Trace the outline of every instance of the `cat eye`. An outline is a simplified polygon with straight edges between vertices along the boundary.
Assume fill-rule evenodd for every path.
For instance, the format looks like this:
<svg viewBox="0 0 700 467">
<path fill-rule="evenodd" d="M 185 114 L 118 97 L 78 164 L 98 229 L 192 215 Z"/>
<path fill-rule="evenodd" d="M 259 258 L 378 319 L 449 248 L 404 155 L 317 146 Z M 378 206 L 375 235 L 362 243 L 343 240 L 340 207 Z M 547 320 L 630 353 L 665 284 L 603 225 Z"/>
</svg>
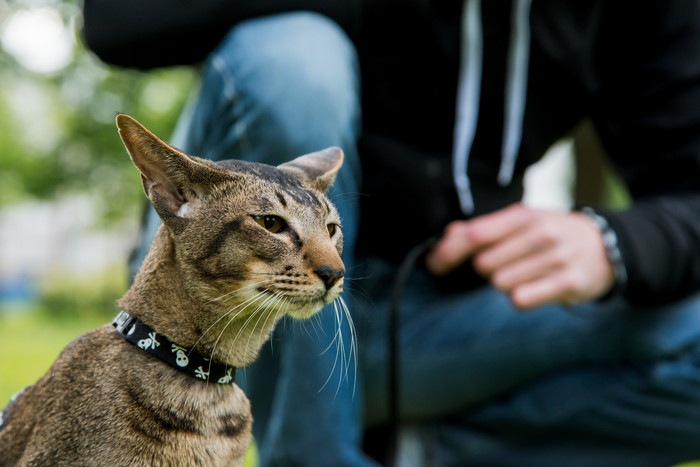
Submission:
<svg viewBox="0 0 700 467">
<path fill-rule="evenodd" d="M 328 224 L 327 227 L 328 232 L 330 237 L 333 237 L 337 231 L 338 229 L 338 228 L 337 224 Z"/>
<path fill-rule="evenodd" d="M 263 216 L 253 216 L 253 219 L 261 226 L 267 230 L 272 233 L 277 233 L 285 229 L 287 224 L 281 217 L 270 215 L 265 215 Z"/>
</svg>

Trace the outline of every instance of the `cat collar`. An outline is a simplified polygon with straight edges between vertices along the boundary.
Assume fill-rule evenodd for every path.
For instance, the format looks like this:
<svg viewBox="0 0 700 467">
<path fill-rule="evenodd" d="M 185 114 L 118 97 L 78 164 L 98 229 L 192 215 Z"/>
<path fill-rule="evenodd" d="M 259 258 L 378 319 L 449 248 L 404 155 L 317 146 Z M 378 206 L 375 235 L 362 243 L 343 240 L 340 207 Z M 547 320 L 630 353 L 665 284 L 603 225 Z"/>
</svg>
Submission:
<svg viewBox="0 0 700 467">
<path fill-rule="evenodd" d="M 153 355 L 173 367 L 189 375 L 207 382 L 211 381 L 220 384 L 229 384 L 234 383 L 236 368 L 210 360 L 194 350 L 185 348 L 172 342 L 162 335 L 157 334 L 153 328 L 135 318 L 125 311 L 120 311 L 112 323 L 120 335 L 139 348 Z"/>
</svg>

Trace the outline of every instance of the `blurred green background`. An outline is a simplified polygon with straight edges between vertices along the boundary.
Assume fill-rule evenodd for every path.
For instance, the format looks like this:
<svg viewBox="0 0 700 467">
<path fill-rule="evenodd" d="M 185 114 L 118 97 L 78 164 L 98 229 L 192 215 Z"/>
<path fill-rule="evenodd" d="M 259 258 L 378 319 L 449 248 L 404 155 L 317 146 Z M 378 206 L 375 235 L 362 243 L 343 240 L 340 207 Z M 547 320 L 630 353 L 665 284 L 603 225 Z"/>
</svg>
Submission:
<svg viewBox="0 0 700 467">
<path fill-rule="evenodd" d="M 140 222 L 146 201 L 139 177 L 118 137 L 114 121 L 118 111 L 133 115 L 166 140 L 196 82 L 195 68 L 170 68 L 146 73 L 106 66 L 86 50 L 82 42 L 80 2 L 76 0 L 0 0 L 0 411 L 18 390 L 36 381 L 46 371 L 64 346 L 83 332 L 111 321 L 117 310 L 114 303 L 127 289 L 127 258 L 138 237 Z M 256 464 L 255 449 L 250 450 L 246 466 Z"/>
<path fill-rule="evenodd" d="M 80 36 L 81 22 L 80 3 L 75 0 L 0 0 L 0 409 L 18 389 L 32 383 L 45 372 L 62 347 L 84 331 L 109 321 L 116 312 L 114 302 L 127 287 L 126 259 L 138 235 L 139 223 L 145 202 L 138 173 L 121 145 L 113 122 L 117 111 L 134 115 L 161 136 L 170 135 L 182 106 L 196 83 L 196 70 L 186 68 L 160 70 L 147 73 L 108 67 L 85 50 Z"/>
<path fill-rule="evenodd" d="M 109 67 L 87 52 L 80 37 L 81 19 L 79 0 L 0 0 L 0 410 L 15 392 L 37 380 L 46 371 L 63 347 L 84 331 L 109 322 L 116 313 L 114 302 L 127 289 L 127 257 L 136 240 L 145 202 L 139 176 L 119 140 L 114 123 L 115 113 L 124 112 L 135 116 L 159 136 L 170 136 L 182 107 L 196 85 L 196 70 L 189 68 L 170 68 L 147 73 Z M 564 166 L 554 171 L 570 185 L 566 160 Z M 254 449 L 247 465 L 255 465 Z M 613 192 L 612 200 L 627 199 Z M 601 177 L 596 173 L 593 179 L 600 185 Z M 553 198 L 547 192 L 541 198 Z M 605 183 L 616 188 L 618 183 Z"/>
</svg>

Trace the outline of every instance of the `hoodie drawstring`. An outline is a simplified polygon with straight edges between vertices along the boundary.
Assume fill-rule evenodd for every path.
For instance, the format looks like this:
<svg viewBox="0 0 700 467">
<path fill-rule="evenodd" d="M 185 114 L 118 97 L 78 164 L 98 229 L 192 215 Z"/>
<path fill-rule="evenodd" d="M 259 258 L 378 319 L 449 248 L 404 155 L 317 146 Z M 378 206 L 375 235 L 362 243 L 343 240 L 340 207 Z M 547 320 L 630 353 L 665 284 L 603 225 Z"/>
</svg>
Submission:
<svg viewBox="0 0 700 467">
<path fill-rule="evenodd" d="M 468 161 L 475 134 L 478 117 L 482 62 L 483 40 L 481 26 L 481 0 L 469 0 L 463 9 L 461 29 L 461 53 L 454 135 L 453 163 L 454 181 L 459 198 L 461 210 L 466 216 L 474 211 L 474 203 L 467 171 L 468 167 Z"/>
<path fill-rule="evenodd" d="M 508 186 L 513 179 L 514 168 L 520 146 L 527 90 L 528 67 L 530 43 L 530 25 L 529 20 L 531 0 L 518 0 L 514 7 L 511 39 L 509 49 L 505 101 L 505 117 L 501 165 L 499 170 L 498 181 L 501 186 Z"/>
<path fill-rule="evenodd" d="M 463 10 L 461 28 L 461 53 L 454 135 L 453 163 L 454 181 L 462 211 L 466 216 L 474 213 L 474 201 L 468 174 L 468 162 L 477 127 L 482 73 L 483 51 L 483 42 L 481 8 L 481 0 L 467 0 Z M 512 181 L 515 165 L 520 147 L 526 98 L 530 40 L 530 28 L 529 19 L 532 0 L 516 0 L 513 10 L 512 29 L 508 58 L 505 97 L 505 117 L 501 161 L 498 177 L 498 183 L 505 187 Z"/>
</svg>

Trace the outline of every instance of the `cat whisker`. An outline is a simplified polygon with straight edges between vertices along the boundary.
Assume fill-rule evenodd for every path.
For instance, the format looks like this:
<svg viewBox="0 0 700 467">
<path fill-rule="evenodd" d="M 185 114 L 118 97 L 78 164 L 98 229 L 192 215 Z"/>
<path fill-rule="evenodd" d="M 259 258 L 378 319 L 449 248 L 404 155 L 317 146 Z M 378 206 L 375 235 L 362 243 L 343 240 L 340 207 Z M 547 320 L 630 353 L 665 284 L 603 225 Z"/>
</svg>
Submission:
<svg viewBox="0 0 700 467">
<path fill-rule="evenodd" d="M 361 303 L 367 304 L 371 303 L 371 299 L 369 294 L 365 288 L 361 285 L 355 282 L 366 278 L 354 278 L 344 284 L 344 294 L 353 297 L 353 300 L 363 302 Z M 367 279 L 371 276 L 366 276 Z"/>
<path fill-rule="evenodd" d="M 343 379 L 348 382 L 349 378 L 349 370 L 350 368 L 349 359 L 352 355 L 353 351 L 353 344 L 351 340 L 350 355 L 346 355 L 346 349 L 342 331 L 342 317 L 336 301 L 334 301 L 333 306 L 336 319 L 336 323 L 339 331 L 338 352 L 340 360 L 340 370 L 338 382 L 338 386 L 336 390 L 336 396 L 340 389 Z M 354 392 L 354 386 L 353 388 L 353 394 Z"/>
<path fill-rule="evenodd" d="M 206 302 L 208 304 L 216 301 L 227 300 L 234 297 L 239 294 L 255 289 L 260 286 L 272 283 L 274 281 L 268 280 L 265 280 L 249 284 L 248 284 L 238 289 L 233 290 L 226 293 L 217 297 L 211 299 Z"/>
<path fill-rule="evenodd" d="M 336 357 L 335 357 L 333 365 L 329 374 L 327 378 L 324 383 L 318 391 L 317 393 L 318 393 L 322 392 L 331 380 L 337 366 L 338 360 L 338 354 L 336 350 Z M 337 342 L 335 336 L 331 344 L 331 346 L 333 342 Z"/>
<path fill-rule="evenodd" d="M 285 298 L 283 305 L 279 307 L 278 311 L 274 316 L 275 322 L 277 322 L 281 319 L 282 319 L 284 315 L 284 311 L 283 310 L 287 305 L 289 300 Z M 269 340 L 270 350 L 272 352 L 274 352 L 274 339 L 270 338 Z M 282 325 L 286 330 L 286 322 L 283 321 Z M 279 329 L 276 327 L 280 324 L 275 324 L 273 330 Z M 266 321 L 265 326 L 267 323 Z"/>
<path fill-rule="evenodd" d="M 366 268 L 361 264 L 353 263 L 351 266 L 346 269 L 346 273 L 344 277 L 346 278 L 357 279 L 357 277 L 353 277 L 350 273 L 354 273 L 355 270 L 363 270 Z M 361 277 L 364 278 L 366 277 Z"/>
<path fill-rule="evenodd" d="M 232 290 L 223 294 L 213 298 L 205 302 L 207 304 L 214 302 L 221 301 L 226 299 L 237 294 L 244 292 L 256 286 L 253 284 L 248 284 L 238 289 Z"/>
<path fill-rule="evenodd" d="M 281 297 L 280 304 L 276 306 L 278 311 L 274 314 L 273 322 L 277 322 L 280 318 L 280 314 L 284 314 L 284 310 L 287 306 L 289 299 L 285 297 Z M 273 315 L 269 313 L 262 327 L 267 329 L 268 321 Z M 273 339 L 269 339 L 270 343 L 270 348 L 272 352 L 274 350 L 273 345 Z"/>
<path fill-rule="evenodd" d="M 321 355 L 322 355 L 328 352 L 338 340 L 339 338 L 339 334 L 342 334 L 342 330 L 340 328 L 336 328 L 336 330 L 334 334 L 332 339 L 328 345 L 321 353 Z M 334 306 L 334 312 L 336 315 L 336 326 L 337 324 L 337 311 Z M 342 336 L 340 336 L 340 339 L 342 339 Z"/>
<path fill-rule="evenodd" d="M 300 322 L 301 327 L 306 333 L 310 337 L 312 337 L 312 333 L 308 330 L 307 325 L 308 324 L 310 325 L 313 332 L 316 336 L 316 338 L 320 340 L 321 334 L 325 334 L 324 330 L 320 323 L 321 319 L 320 313 L 315 313 L 310 319 Z"/>
<path fill-rule="evenodd" d="M 351 335 L 351 342 L 350 355 L 346 366 L 349 367 L 351 357 L 354 365 L 355 375 L 353 383 L 353 395 L 354 395 L 356 384 L 356 374 L 358 366 L 358 357 L 359 359 L 358 350 L 357 335 L 355 325 L 348 306 L 343 297 L 339 295 L 338 300 L 334 301 L 334 306 L 337 301 L 345 316 L 348 321 L 348 323 Z M 346 376 L 347 378 L 347 371 Z"/>
<path fill-rule="evenodd" d="M 268 284 L 272 283 L 269 281 L 262 281 L 258 282 L 252 283 L 211 300 L 207 303 L 224 298 L 228 300 L 241 293 L 256 289 L 262 285 Z M 217 324 L 231 313 L 241 306 L 247 305 L 259 297 L 266 292 L 258 291 L 255 295 L 247 299 L 242 303 L 237 305 L 233 308 L 222 315 L 205 331 L 197 342 L 197 345 L 205 335 Z"/>
<path fill-rule="evenodd" d="M 284 310 L 286 307 L 287 298 L 281 295 L 273 295 L 263 302 L 253 314 L 259 314 L 259 317 L 255 324 L 246 344 L 246 350 L 250 345 L 250 340 L 256 333 L 260 320 L 264 316 L 266 316 L 262 329 L 268 329 L 268 323 L 271 318 L 273 322 L 272 327 L 284 314 Z M 264 313 L 265 311 L 269 311 L 274 309 L 274 313 Z M 235 339 L 237 340 L 242 330 L 241 329 Z M 248 322 L 246 322 L 243 327 L 243 328 L 247 326 Z"/>
<path fill-rule="evenodd" d="M 247 310 L 247 306 L 262 296 L 264 296 L 268 293 L 261 291 L 255 295 L 217 319 L 214 325 L 227 316 L 237 308 L 244 306 L 243 308 L 233 315 L 223 327 L 214 343 L 210 356 L 210 365 L 213 360 L 216 349 L 221 338 L 228 327 L 240 315 Z M 242 331 L 259 310 L 260 306 L 259 304 L 246 320 L 239 331 L 234 341 L 235 342 Z M 208 332 L 213 326 L 213 325 L 206 331 Z M 268 300 L 267 296 L 264 300 Z"/>
<path fill-rule="evenodd" d="M 261 291 L 249 298 L 243 302 L 237 305 L 222 315 L 211 324 L 202 334 L 193 346 L 191 350 L 194 350 L 209 332 L 221 321 L 227 317 L 232 313 L 240 308 L 243 308 L 235 314 L 231 321 L 227 325 L 239 315 L 244 311 L 250 303 L 256 300 L 266 293 Z"/>
<path fill-rule="evenodd" d="M 247 309 L 245 308 L 236 313 L 234 316 L 230 317 L 228 321 L 223 327 L 221 331 L 217 337 L 215 341 L 210 354 L 209 363 L 209 371 L 210 371 L 212 363 L 214 360 L 214 356 L 219 342 L 228 326 L 242 313 Z M 263 294 L 263 292 L 259 292 L 258 296 Z M 229 311 L 225 316 L 231 313 Z M 249 316 L 248 320 L 251 318 Z"/>
<path fill-rule="evenodd" d="M 267 295 L 263 301 L 257 305 L 255 309 L 241 326 L 238 332 L 232 342 L 236 343 L 241 335 L 257 314 L 261 314 L 265 311 L 270 309 L 272 307 L 269 306 L 272 301 L 273 305 L 279 299 L 278 295 Z M 219 337 L 219 339 L 225 330 L 233 321 L 233 319 L 226 324 Z M 245 346 L 247 347 L 249 343 Z"/>
<path fill-rule="evenodd" d="M 287 308 L 290 301 L 288 297 L 281 296 L 279 304 L 274 305 L 278 311 L 274 314 L 274 318 L 272 315 L 268 315 L 268 320 L 271 316 L 274 321 L 273 326 L 277 322 L 284 316 L 285 312 L 284 310 Z M 264 324 L 264 327 L 267 328 L 267 318 Z"/>
<path fill-rule="evenodd" d="M 250 341 L 255 334 L 259 324 L 263 316 L 266 316 L 262 328 L 265 329 L 269 320 L 272 315 L 276 317 L 283 312 L 283 308 L 280 304 L 285 301 L 285 297 L 278 295 L 273 295 L 271 300 L 266 301 L 260 305 L 260 309 L 255 311 L 259 316 L 253 328 L 253 332 L 250 333 L 246 345 L 246 350 L 250 345 Z M 264 313 L 270 310 L 278 310 L 274 313 Z"/>
<path fill-rule="evenodd" d="M 353 201 L 361 198 L 362 197 L 367 197 L 367 195 L 361 192 L 340 192 L 342 193 L 337 193 L 334 195 L 334 199 L 337 200 L 351 200 Z"/>
<path fill-rule="evenodd" d="M 333 366 L 327 379 L 324 383 L 319 392 L 323 390 L 329 383 L 337 367 L 339 366 L 339 376 L 338 385 L 336 389 L 336 396 L 340 388 L 343 380 L 349 381 L 351 368 L 354 368 L 353 389 L 353 398 L 356 391 L 358 360 L 357 338 L 354 324 L 347 305 L 342 297 L 338 297 L 333 303 L 333 308 L 336 321 L 336 331 L 329 345 L 322 353 L 326 353 L 335 343 L 336 347 L 336 353 Z M 350 349 L 346 352 L 345 343 L 342 326 L 343 314 L 347 320 L 350 333 Z"/>
</svg>

